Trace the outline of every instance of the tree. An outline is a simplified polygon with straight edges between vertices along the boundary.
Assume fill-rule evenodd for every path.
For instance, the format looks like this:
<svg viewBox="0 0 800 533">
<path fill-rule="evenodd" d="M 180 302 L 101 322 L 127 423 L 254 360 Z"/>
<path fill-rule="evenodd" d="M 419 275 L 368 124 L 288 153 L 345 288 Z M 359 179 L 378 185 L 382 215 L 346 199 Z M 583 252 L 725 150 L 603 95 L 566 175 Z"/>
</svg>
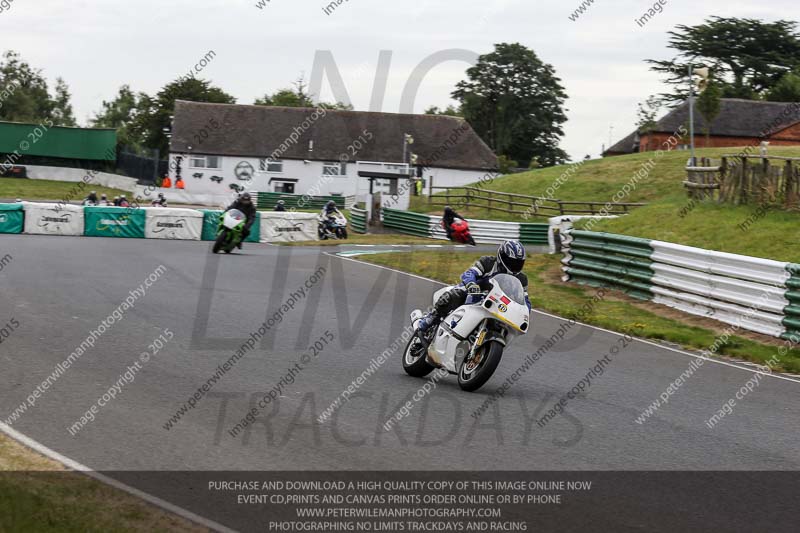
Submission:
<svg viewBox="0 0 800 533">
<path fill-rule="evenodd" d="M 133 125 L 140 111 L 139 106 L 147 95 L 133 92 L 128 85 L 123 85 L 113 100 L 102 102 L 102 110 L 91 119 L 92 126 L 102 128 L 113 128 L 117 130 L 118 145 L 139 148 L 142 140 L 136 137 L 132 130 Z"/>
<path fill-rule="evenodd" d="M 62 79 L 58 77 L 54 96 L 50 95 L 47 83 L 40 70 L 35 69 L 22 59 L 18 53 L 10 50 L 4 53 L 0 65 L 0 92 L 3 96 L 0 106 L 0 120 L 22 122 L 38 123 L 50 119 L 56 125 L 76 125 L 71 106 L 69 90 L 66 84 Z"/>
<path fill-rule="evenodd" d="M 776 102 L 800 102 L 800 75 L 795 72 L 791 72 L 784 75 L 779 81 L 766 95 L 766 100 Z"/>
<path fill-rule="evenodd" d="M 452 97 L 460 103 L 463 115 L 482 139 L 498 154 L 527 164 L 532 158 L 537 157 L 542 165 L 549 166 L 565 162 L 568 156 L 558 145 L 564 133 L 561 125 L 568 120 L 562 108 L 567 96 L 552 66 L 541 61 L 533 51 L 520 44 L 501 43 L 495 45 L 494 51 L 479 57 L 477 64 L 467 70 L 468 79 L 458 83 Z"/>
<path fill-rule="evenodd" d="M 657 96 L 650 96 L 643 102 L 638 105 L 636 129 L 640 135 L 647 135 L 651 133 L 655 130 L 657 123 L 656 119 L 661 106 Z M 648 145 L 650 141 L 648 138 Z"/>
<path fill-rule="evenodd" d="M 68 87 L 64 80 L 58 77 L 55 91 L 55 96 L 52 101 L 52 119 L 56 125 L 67 126 L 76 126 L 77 124 L 73 113 L 73 109 L 71 103 L 71 95 Z"/>
<path fill-rule="evenodd" d="M 659 95 L 664 103 L 682 103 L 688 96 L 688 65 L 708 67 L 715 72 L 723 98 L 759 99 L 772 89 L 786 73 L 800 66 L 800 37 L 796 30 L 797 22 L 782 20 L 771 23 L 753 19 L 713 17 L 696 26 L 677 25 L 675 31 L 670 32 L 669 47 L 677 51 L 678 55 L 672 60 L 647 60 L 652 70 L 667 75 L 666 83 L 674 88 L 672 92 Z"/>
<path fill-rule="evenodd" d="M 708 143 L 711 133 L 711 125 L 720 113 L 721 107 L 721 103 L 722 91 L 719 85 L 712 76 L 708 81 L 706 86 L 697 99 L 697 109 L 705 121 L 704 132 Z"/>
<path fill-rule="evenodd" d="M 255 100 L 254 105 L 269 106 L 300 107 L 321 107 L 325 109 L 353 110 L 351 106 L 338 102 L 334 104 L 324 102 L 314 103 L 312 95 L 306 92 L 307 85 L 302 74 L 293 84 L 294 88 L 287 88 L 281 89 L 272 95 L 266 94 L 262 97 Z"/>
<path fill-rule="evenodd" d="M 498 170 L 500 174 L 509 174 L 514 169 L 519 167 L 519 162 L 512 160 L 505 155 L 500 155 L 498 158 Z"/>
<path fill-rule="evenodd" d="M 462 111 L 451 104 L 446 108 L 442 110 L 437 106 L 432 106 L 425 110 L 423 114 L 436 115 L 443 115 L 448 116 L 463 117 Z"/>
<path fill-rule="evenodd" d="M 219 88 L 211 85 L 209 81 L 188 77 L 171 82 L 164 87 L 153 97 L 142 93 L 135 119 L 131 123 L 130 132 L 135 138 L 140 139 L 143 146 L 154 149 L 158 149 L 161 155 L 168 153 L 168 140 L 164 131 L 171 127 L 171 115 L 173 114 L 176 100 L 182 100 L 198 102 L 221 103 L 231 104 L 236 103 L 236 99 Z"/>
</svg>

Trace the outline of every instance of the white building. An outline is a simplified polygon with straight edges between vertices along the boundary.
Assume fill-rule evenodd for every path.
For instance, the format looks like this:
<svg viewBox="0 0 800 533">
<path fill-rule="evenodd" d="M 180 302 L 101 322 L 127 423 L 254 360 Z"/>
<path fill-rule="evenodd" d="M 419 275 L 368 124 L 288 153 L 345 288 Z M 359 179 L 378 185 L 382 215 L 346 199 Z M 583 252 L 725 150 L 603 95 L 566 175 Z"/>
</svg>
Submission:
<svg viewBox="0 0 800 533">
<path fill-rule="evenodd" d="M 170 176 L 174 183 L 179 175 L 183 177 L 186 193 L 194 197 L 230 198 L 234 190 L 319 195 L 342 195 L 370 203 L 369 193 L 382 193 L 382 203 L 397 208 L 406 208 L 413 185 L 408 176 L 421 177 L 426 188 L 431 183 L 436 187 L 459 186 L 477 182 L 488 173 L 494 173 L 497 166 L 496 156 L 462 118 L 437 115 L 413 115 L 316 109 L 203 103 L 178 101 L 175 108 L 170 149 Z"/>
</svg>

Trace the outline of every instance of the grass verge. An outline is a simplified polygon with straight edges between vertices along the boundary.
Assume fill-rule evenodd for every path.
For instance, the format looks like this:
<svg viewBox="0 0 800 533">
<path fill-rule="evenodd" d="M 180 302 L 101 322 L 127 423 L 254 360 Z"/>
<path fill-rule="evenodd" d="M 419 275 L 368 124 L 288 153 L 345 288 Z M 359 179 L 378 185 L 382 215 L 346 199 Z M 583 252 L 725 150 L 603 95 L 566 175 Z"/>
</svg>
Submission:
<svg viewBox="0 0 800 533">
<path fill-rule="evenodd" d="M 23 200 L 62 200 L 68 196 L 71 203 L 80 202 L 93 190 L 97 192 L 98 196 L 105 193 L 109 199 L 122 194 L 132 198 L 132 193 L 117 189 L 109 188 L 98 185 L 87 185 L 80 193 L 77 187 L 78 183 L 58 181 L 9 178 L 0 178 L 0 198 L 19 198 Z"/>
<path fill-rule="evenodd" d="M 287 243 L 274 243 L 285 246 L 328 246 L 351 245 L 361 244 L 372 245 L 428 245 L 433 244 L 448 245 L 448 241 L 422 238 L 409 235 L 395 234 L 371 234 L 363 235 L 350 232 L 347 240 L 308 241 Z"/>
<path fill-rule="evenodd" d="M 620 292 L 610 290 L 605 299 L 597 304 L 591 315 L 582 318 L 582 322 L 643 338 L 671 343 L 690 350 L 707 350 L 729 326 L 712 320 L 692 316 L 653 303 L 636 300 Z M 525 270 L 530 280 L 529 293 L 535 308 L 568 318 L 576 318 L 580 309 L 595 291 L 594 288 L 560 282 L 560 256 L 537 255 L 529 257 Z M 465 253 L 456 255 L 446 252 L 416 251 L 402 254 L 378 254 L 357 258 L 363 261 L 393 268 L 452 284 L 480 255 Z M 716 354 L 763 364 L 778 354 L 778 347 L 782 344 L 780 340 L 740 330 L 738 335 L 731 336 L 728 343 L 723 345 Z M 800 350 L 793 348 L 785 355 L 778 357 L 779 365 L 776 370 L 800 374 Z"/>
<path fill-rule="evenodd" d="M 59 464 L 36 453 L 0 433 L 0 531 L 20 533 L 69 532 L 202 532 L 208 530 L 179 517 L 172 515 L 117 489 L 110 487 L 79 473 L 67 471 Z"/>
</svg>

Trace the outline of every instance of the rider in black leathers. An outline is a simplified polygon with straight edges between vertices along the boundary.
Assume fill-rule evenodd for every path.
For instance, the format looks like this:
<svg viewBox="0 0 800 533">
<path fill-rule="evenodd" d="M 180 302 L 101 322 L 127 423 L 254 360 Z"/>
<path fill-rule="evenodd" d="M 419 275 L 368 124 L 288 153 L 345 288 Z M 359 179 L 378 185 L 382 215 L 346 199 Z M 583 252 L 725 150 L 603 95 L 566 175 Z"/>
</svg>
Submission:
<svg viewBox="0 0 800 533">
<path fill-rule="evenodd" d="M 232 209 L 237 209 L 247 216 L 242 235 L 242 241 L 237 245 L 240 250 L 242 247 L 242 243 L 250 234 L 250 229 L 256 220 L 257 214 L 257 210 L 249 193 L 242 193 L 226 210 L 226 212 Z"/>
<path fill-rule="evenodd" d="M 432 312 L 422 319 L 419 326 L 420 331 L 425 332 L 430 328 L 438 326 L 441 320 L 466 302 L 469 295 L 482 293 L 486 288 L 486 282 L 497 274 L 507 274 L 516 277 L 520 282 L 525 292 L 525 300 L 529 310 L 532 306 L 528 295 L 528 279 L 526 274 L 522 271 L 526 260 L 526 253 L 522 244 L 518 241 L 509 240 L 501 244 L 495 256 L 485 256 L 478 259 L 471 268 L 462 274 L 460 284 L 443 294 L 436 303 Z"/>
<path fill-rule="evenodd" d="M 444 210 L 443 217 L 444 229 L 447 235 L 448 240 L 452 240 L 452 235 L 453 231 L 451 227 L 455 220 L 456 219 L 460 219 L 465 220 L 464 218 L 449 206 L 446 206 Z"/>
</svg>

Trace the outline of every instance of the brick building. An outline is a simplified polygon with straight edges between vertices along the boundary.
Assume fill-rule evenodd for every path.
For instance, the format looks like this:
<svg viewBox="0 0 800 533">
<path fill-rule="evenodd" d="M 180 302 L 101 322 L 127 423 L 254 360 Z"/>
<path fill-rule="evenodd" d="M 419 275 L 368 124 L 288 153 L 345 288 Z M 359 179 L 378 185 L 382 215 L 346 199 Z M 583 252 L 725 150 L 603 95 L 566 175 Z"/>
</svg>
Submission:
<svg viewBox="0 0 800 533">
<path fill-rule="evenodd" d="M 800 146 L 800 103 L 787 103 L 732 99 L 722 99 L 720 113 L 710 126 L 695 107 L 695 143 L 698 148 L 709 147 L 736 147 L 757 145 L 766 140 L 772 146 Z M 688 128 L 689 120 L 689 111 L 688 102 L 684 102 L 658 121 L 652 132 L 642 133 L 635 131 L 606 150 L 603 155 L 610 156 L 657 150 L 671 136 L 683 126 Z M 690 141 L 687 135 L 681 147 L 688 147 Z"/>
</svg>

